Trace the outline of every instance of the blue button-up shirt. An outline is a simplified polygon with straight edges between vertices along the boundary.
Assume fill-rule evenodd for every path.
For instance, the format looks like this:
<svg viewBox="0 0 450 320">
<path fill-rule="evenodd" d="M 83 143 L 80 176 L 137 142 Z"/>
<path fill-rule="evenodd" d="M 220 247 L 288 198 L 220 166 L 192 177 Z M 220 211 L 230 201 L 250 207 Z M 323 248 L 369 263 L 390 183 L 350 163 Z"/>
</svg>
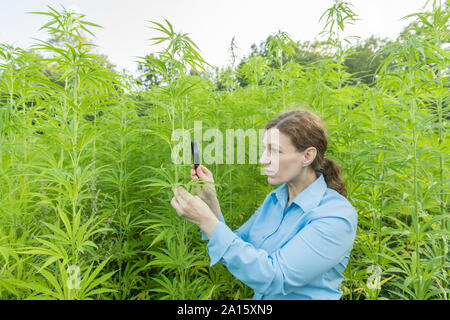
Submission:
<svg viewBox="0 0 450 320">
<path fill-rule="evenodd" d="M 222 215 L 207 244 L 207 251 L 211 260 L 211 266 L 220 261 L 234 276 L 254 290 L 253 299 L 339 299 L 343 292 L 338 288 L 344 278 L 342 274 L 347 265 L 357 229 L 357 212 L 347 199 L 334 190 L 327 187 L 322 173 L 316 172 L 318 178 L 292 200 L 287 209 L 288 189 L 287 182 L 269 193 L 262 204 L 245 224 L 234 232 L 226 225 Z M 208 240 L 207 236 L 202 231 L 202 239 Z"/>
</svg>

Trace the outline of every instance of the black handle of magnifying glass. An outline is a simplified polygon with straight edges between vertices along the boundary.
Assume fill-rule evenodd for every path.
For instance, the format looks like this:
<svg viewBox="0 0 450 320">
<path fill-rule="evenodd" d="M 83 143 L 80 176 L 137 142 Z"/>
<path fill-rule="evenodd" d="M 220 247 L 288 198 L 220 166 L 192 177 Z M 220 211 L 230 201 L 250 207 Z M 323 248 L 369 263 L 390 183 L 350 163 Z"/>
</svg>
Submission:
<svg viewBox="0 0 450 320">
<path fill-rule="evenodd" d="M 191 143 L 191 149 L 194 166 L 194 167 L 196 171 L 199 164 L 200 164 L 199 159 L 199 155 L 197 142 L 193 141 Z"/>
</svg>

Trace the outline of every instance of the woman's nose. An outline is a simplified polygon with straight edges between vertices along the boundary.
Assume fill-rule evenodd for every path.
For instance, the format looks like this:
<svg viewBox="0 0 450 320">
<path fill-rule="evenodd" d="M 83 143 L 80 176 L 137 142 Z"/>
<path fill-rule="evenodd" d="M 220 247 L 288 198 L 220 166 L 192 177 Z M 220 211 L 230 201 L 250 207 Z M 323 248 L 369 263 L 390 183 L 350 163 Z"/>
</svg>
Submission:
<svg viewBox="0 0 450 320">
<path fill-rule="evenodd" d="M 270 160 L 266 155 L 266 151 L 264 151 L 259 161 L 260 164 L 265 165 L 270 164 Z"/>
</svg>

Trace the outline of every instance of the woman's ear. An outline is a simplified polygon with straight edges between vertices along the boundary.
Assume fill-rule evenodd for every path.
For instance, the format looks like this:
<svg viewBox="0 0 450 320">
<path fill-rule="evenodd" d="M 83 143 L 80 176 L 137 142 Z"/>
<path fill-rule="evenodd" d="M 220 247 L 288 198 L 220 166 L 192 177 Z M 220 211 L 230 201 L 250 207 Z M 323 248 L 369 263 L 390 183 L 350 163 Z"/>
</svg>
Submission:
<svg viewBox="0 0 450 320">
<path fill-rule="evenodd" d="M 305 167 L 311 164 L 314 160 L 317 154 L 317 149 L 314 147 L 308 147 L 304 152 L 304 159 L 302 167 Z"/>
</svg>

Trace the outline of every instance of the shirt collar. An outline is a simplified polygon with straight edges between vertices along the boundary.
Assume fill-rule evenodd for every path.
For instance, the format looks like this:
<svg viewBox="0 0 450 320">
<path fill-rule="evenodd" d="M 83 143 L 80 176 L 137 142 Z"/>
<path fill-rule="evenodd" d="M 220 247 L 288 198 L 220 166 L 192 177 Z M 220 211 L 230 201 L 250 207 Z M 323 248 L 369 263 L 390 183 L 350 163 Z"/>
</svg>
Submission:
<svg viewBox="0 0 450 320">
<path fill-rule="evenodd" d="M 318 205 L 322 199 L 325 192 L 327 188 L 327 185 L 324 179 L 323 173 L 317 172 L 320 176 L 318 178 L 299 194 L 291 201 L 301 207 L 304 212 L 308 212 Z M 274 190 L 272 194 L 277 201 L 282 204 L 283 208 L 285 207 L 288 197 L 288 187 L 287 183 L 283 183 L 280 187 Z"/>
</svg>

